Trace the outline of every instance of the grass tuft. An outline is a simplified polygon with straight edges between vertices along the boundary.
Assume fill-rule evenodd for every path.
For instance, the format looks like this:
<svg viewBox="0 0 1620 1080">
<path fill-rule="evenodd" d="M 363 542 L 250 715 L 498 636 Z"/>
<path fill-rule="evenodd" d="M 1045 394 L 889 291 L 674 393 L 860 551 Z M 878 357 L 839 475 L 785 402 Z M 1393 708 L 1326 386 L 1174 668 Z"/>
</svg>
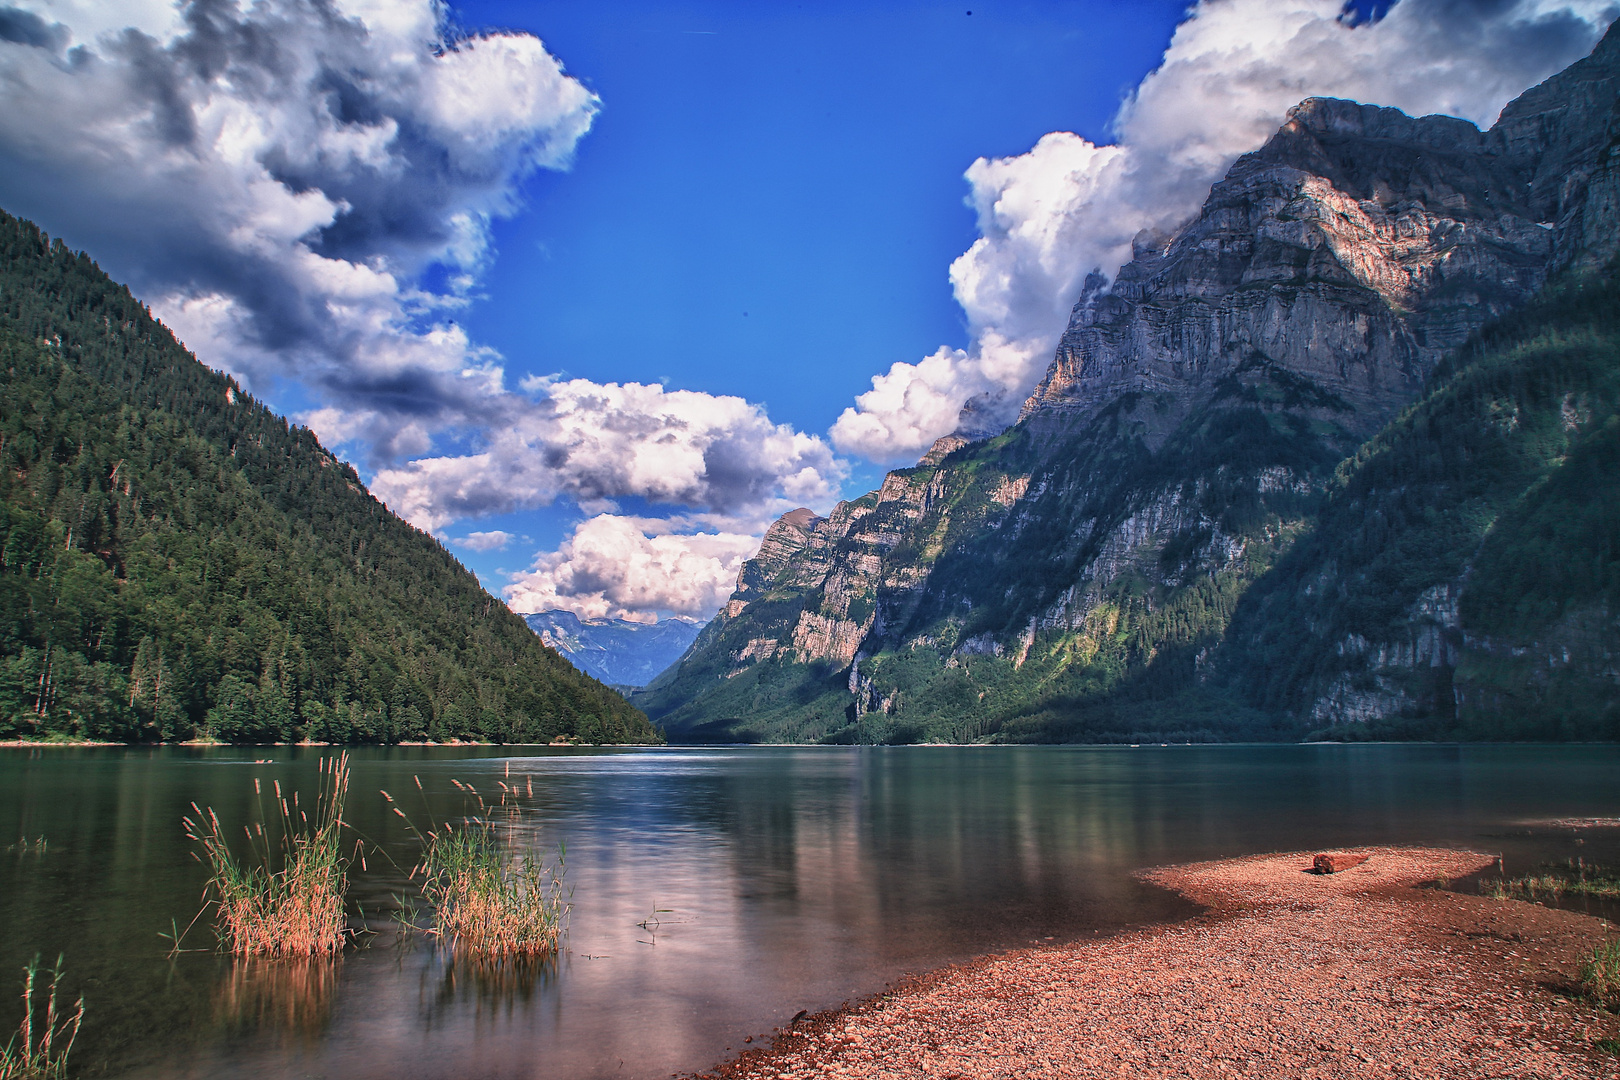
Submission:
<svg viewBox="0 0 1620 1080">
<path fill-rule="evenodd" d="M 84 1000 L 80 997 L 71 1015 L 59 1016 L 57 1010 L 57 991 L 62 973 L 62 956 L 58 957 L 56 964 L 50 972 L 49 988 L 39 985 L 39 958 L 37 954 L 24 969 L 25 974 L 23 994 L 24 1014 L 19 1029 L 0 1053 L 0 1080 L 57 1080 L 66 1076 L 67 1062 L 84 1016 Z M 36 996 L 43 996 L 43 1014 L 36 1029 L 34 1015 L 42 1010 Z"/>
<path fill-rule="evenodd" d="M 476 803 L 477 811 L 458 824 L 447 823 L 423 834 L 397 805 L 392 808 L 420 838 L 423 846 L 422 860 L 411 875 L 422 874 L 422 893 L 433 912 L 425 932 L 447 944 L 463 958 L 482 962 L 531 961 L 554 954 L 564 932 L 570 906 L 564 892 L 565 848 L 559 847 L 557 859 L 550 865 L 528 853 L 509 855 L 493 820 L 503 816 L 510 825 L 519 815 L 517 787 L 497 780 L 502 792 L 498 803 L 492 807 L 471 787 L 453 779 L 451 783 Z M 400 923 L 413 928 L 418 914 L 414 906 L 401 898 Z M 383 796 L 392 804 L 395 799 L 385 791 Z"/>
<path fill-rule="evenodd" d="M 278 860 L 263 822 L 262 803 L 260 822 L 246 830 L 250 856 L 240 859 L 233 853 L 215 813 L 192 805 L 195 816 L 184 819 L 188 837 L 200 845 L 211 872 L 205 888 L 204 903 L 215 907 L 217 933 L 222 944 L 233 954 L 252 956 L 307 956 L 337 952 L 348 936 L 344 908 L 348 864 L 340 849 L 344 807 L 350 775 L 347 753 L 321 763 L 322 782 L 313 815 L 285 796 L 278 781 L 273 784 L 280 837 Z M 255 791 L 262 798 L 263 792 L 256 778 Z"/>
<path fill-rule="evenodd" d="M 1564 864 L 1543 866 L 1538 872 L 1513 878 L 1488 879 L 1481 883 L 1481 893 L 1497 899 L 1513 899 L 1533 901 L 1548 900 L 1555 902 L 1566 895 L 1620 898 L 1620 874 L 1611 868 L 1586 863 L 1582 860 L 1572 860 Z"/>
<path fill-rule="evenodd" d="M 1596 947 L 1583 964 L 1580 973 L 1580 982 L 1583 989 L 1600 1000 L 1606 1002 L 1620 996 L 1620 939 L 1612 939 Z"/>
<path fill-rule="evenodd" d="M 561 888 L 564 866 L 562 855 L 549 867 L 526 853 L 520 857 L 505 856 L 492 823 L 476 820 L 457 827 L 448 826 L 428 835 L 422 865 L 424 895 L 435 911 L 429 932 L 471 954 L 537 956 L 553 951 L 560 940 L 569 906 Z"/>
</svg>

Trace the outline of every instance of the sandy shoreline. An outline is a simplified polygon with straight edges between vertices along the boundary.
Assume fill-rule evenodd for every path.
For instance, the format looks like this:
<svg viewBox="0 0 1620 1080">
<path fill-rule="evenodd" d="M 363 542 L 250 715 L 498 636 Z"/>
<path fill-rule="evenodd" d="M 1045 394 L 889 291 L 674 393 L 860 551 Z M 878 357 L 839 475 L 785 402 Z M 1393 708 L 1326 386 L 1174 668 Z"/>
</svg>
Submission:
<svg viewBox="0 0 1620 1080">
<path fill-rule="evenodd" d="M 1594 1044 L 1620 1038 L 1620 1018 L 1574 992 L 1581 958 L 1616 928 L 1592 916 L 1426 888 L 1435 878 L 1458 878 L 1494 863 L 1493 855 L 1427 849 L 1366 848 L 1363 865 L 1331 876 L 1310 875 L 1311 853 L 1271 855 L 1155 870 L 1142 875 L 1207 907 L 1206 913 L 1186 922 L 1100 940 L 1007 953 L 929 974 L 870 1001 L 805 1020 L 704 1075 L 719 1078 L 891 1077 L 972 1080 L 1007 1077 L 1620 1077 L 1620 1057 Z"/>
</svg>

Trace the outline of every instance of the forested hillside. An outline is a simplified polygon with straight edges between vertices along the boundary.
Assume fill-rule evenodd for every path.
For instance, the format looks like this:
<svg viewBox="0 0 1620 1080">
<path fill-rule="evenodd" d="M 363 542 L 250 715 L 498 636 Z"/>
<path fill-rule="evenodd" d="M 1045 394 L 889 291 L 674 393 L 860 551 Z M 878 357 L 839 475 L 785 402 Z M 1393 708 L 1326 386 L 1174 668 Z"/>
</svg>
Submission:
<svg viewBox="0 0 1620 1080">
<path fill-rule="evenodd" d="M 1620 738 L 1620 361 L 1620 289 L 1612 275 L 1558 282 L 1530 305 L 1492 326 L 1437 371 L 1423 399 L 1341 465 L 1312 531 L 1242 598 L 1219 666 L 1225 679 L 1261 708 L 1292 714 L 1339 737 Z"/>
<path fill-rule="evenodd" d="M 85 256 L 53 243 L 30 223 L 0 213 L 0 736 L 85 738 L 128 741 L 177 740 L 387 742 L 410 739 L 653 741 L 659 737 L 640 712 L 554 653 L 431 537 L 398 519 L 365 491 L 355 471 L 223 377 L 199 364 L 148 311 Z"/>
</svg>

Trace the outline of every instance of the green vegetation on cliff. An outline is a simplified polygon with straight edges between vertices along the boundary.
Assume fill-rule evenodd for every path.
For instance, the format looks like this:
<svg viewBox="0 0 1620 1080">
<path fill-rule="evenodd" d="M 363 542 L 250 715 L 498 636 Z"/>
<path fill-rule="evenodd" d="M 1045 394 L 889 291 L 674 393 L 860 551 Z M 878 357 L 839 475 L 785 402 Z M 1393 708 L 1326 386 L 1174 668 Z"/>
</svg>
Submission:
<svg viewBox="0 0 1620 1080">
<path fill-rule="evenodd" d="M 0 737 L 66 737 L 127 741 L 176 740 L 390 742 L 405 739 L 655 741 L 657 734 L 638 710 L 561 659 L 429 536 L 397 518 L 365 491 L 353 469 L 194 358 L 122 286 L 27 222 L 0 214 Z"/>
<path fill-rule="evenodd" d="M 1228 679 L 1259 707 L 1308 718 L 1314 704 L 1338 723 L 1335 736 L 1620 739 L 1620 370 L 1620 284 L 1597 276 L 1558 283 L 1523 309 L 1496 322 L 1436 371 L 1423 398 L 1340 466 L 1312 530 L 1243 598 L 1221 663 Z M 1396 713 L 1370 725 L 1343 722 L 1361 705 Z"/>
<path fill-rule="evenodd" d="M 1421 398 L 1365 443 L 1352 434 L 1353 412 L 1284 372 L 1248 371 L 1202 410 L 1151 433 L 1161 403 L 1128 394 L 1077 434 L 1042 432 L 1025 424 L 931 464 L 891 473 L 883 493 L 848 505 L 830 539 L 834 565 L 878 561 L 864 593 L 849 599 L 853 578 L 799 588 L 801 551 L 737 617 L 712 622 L 684 661 L 636 700 L 676 738 L 850 742 L 1296 739 L 1319 730 L 1336 737 L 1620 739 L 1620 285 L 1599 275 L 1559 281 L 1522 309 L 1491 324 L 1433 372 Z M 852 666 L 784 651 L 750 663 L 748 652 L 803 638 L 804 625 L 842 617 L 861 641 Z M 1030 494 L 998 505 L 992 495 L 1022 475 Z"/>
<path fill-rule="evenodd" d="M 859 624 L 880 604 L 884 620 L 865 634 L 853 679 L 847 666 L 778 656 L 737 668 L 731 661 L 754 638 L 788 639 L 802 613 L 826 610 L 825 590 L 778 589 L 753 602 L 738 620 L 712 622 L 683 663 L 635 699 L 676 738 L 847 742 L 994 741 L 1203 741 L 1287 737 L 1289 724 L 1206 689 L 1198 679 L 1244 591 L 1306 522 L 1335 466 L 1359 442 L 1342 423 L 1277 411 L 1297 404 L 1302 379 L 1256 366 L 1223 393 L 1215 407 L 1177 422 L 1157 399 L 1127 394 L 1078 435 L 1053 436 L 1021 425 L 996 438 L 964 447 L 935 464 L 891 473 L 870 534 L 903 530 L 901 542 L 880 552 L 879 586 L 848 605 L 848 620 Z M 1161 549 L 1117 551 L 1110 545 L 1135 520 L 1173 531 Z M 1039 625 L 1077 580 L 1087 595 L 1081 618 L 1061 627 Z M 1204 567 L 1214 549 L 1243 552 L 1213 572 Z M 1112 563 L 1105 581 L 1087 585 L 1086 568 Z M 1015 501 L 1007 485 L 1021 477 L 1030 494 Z M 1255 474 L 1283 476 L 1288 482 L 1261 487 Z M 864 542 L 854 530 L 839 542 L 851 551 Z M 925 575 L 918 588 L 885 584 Z"/>
</svg>

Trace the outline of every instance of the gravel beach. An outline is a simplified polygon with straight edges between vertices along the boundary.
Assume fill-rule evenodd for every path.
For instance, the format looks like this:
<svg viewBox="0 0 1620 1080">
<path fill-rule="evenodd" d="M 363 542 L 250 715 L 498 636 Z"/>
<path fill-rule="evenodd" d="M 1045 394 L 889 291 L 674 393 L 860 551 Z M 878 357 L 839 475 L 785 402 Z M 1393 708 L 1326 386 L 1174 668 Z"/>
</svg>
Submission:
<svg viewBox="0 0 1620 1080">
<path fill-rule="evenodd" d="M 716 1078 L 900 1077 L 972 1080 L 1048 1077 L 1593 1077 L 1620 1077 L 1620 1058 L 1599 1043 L 1620 1038 L 1620 1018 L 1576 992 L 1580 961 L 1616 928 L 1592 916 L 1422 887 L 1489 867 L 1495 856 L 1449 850 L 1350 848 L 1367 861 L 1329 876 L 1310 873 L 1314 853 L 1275 854 L 1147 871 L 1142 876 L 1208 908 L 1191 921 L 1105 939 L 1000 954 L 920 977 L 867 1002 L 800 1020 L 704 1075 Z"/>
</svg>

